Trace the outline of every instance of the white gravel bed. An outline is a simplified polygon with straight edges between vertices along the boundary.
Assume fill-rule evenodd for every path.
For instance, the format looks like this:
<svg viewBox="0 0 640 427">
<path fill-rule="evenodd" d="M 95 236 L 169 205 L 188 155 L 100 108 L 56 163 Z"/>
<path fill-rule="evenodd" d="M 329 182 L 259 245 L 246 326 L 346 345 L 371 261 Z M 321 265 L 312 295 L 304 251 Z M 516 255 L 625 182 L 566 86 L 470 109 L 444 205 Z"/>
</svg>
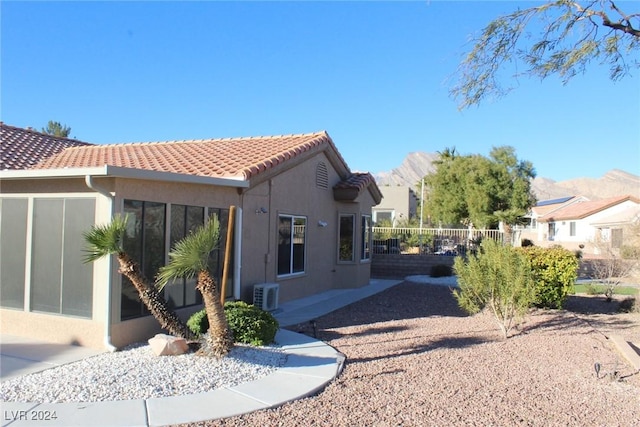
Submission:
<svg viewBox="0 0 640 427">
<path fill-rule="evenodd" d="M 209 391 L 220 388 L 233 386 L 265 377 L 285 363 L 286 355 L 278 346 L 256 347 L 236 345 L 227 357 L 220 359 L 205 357 L 192 353 L 176 356 L 155 356 L 149 345 L 136 344 L 114 353 L 105 353 L 62 366 L 4 381 L 0 384 L 0 400 L 6 402 L 58 403 L 67 402 L 90 402 L 152 398 L 184 395 Z"/>
</svg>

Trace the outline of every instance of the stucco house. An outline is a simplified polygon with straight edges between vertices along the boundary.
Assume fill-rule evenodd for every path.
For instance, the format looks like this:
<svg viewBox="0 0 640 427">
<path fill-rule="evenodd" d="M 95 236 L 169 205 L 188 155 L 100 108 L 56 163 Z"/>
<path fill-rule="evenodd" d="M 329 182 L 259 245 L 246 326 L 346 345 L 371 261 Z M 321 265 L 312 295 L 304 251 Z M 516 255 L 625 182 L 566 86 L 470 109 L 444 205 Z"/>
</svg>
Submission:
<svg viewBox="0 0 640 427">
<path fill-rule="evenodd" d="M 609 240 L 611 233 L 616 236 L 622 232 L 610 230 L 620 230 L 633 219 L 634 215 L 640 205 L 640 200 L 630 195 L 623 195 L 600 200 L 590 200 L 581 196 L 575 196 L 543 202 L 533 209 L 531 226 L 521 231 L 521 237 L 530 239 L 537 246 L 545 246 L 560 245 L 571 250 L 581 250 L 585 256 L 598 256 L 598 250 L 593 244 L 596 239 L 602 239 Z M 622 235 L 615 240 L 622 242 Z"/>
<path fill-rule="evenodd" d="M 388 220 L 393 226 L 397 225 L 399 221 L 411 219 L 417 215 L 417 198 L 413 189 L 407 186 L 381 186 L 380 190 L 383 196 L 382 202 L 373 208 L 373 219 L 374 223 L 378 223 L 383 220 Z"/>
<path fill-rule="evenodd" d="M 232 261 L 227 283 L 227 298 L 253 302 L 255 287 L 277 289 L 275 304 L 337 288 L 359 287 L 370 283 L 371 208 L 382 200 L 380 191 L 370 173 L 352 173 L 326 131 L 299 135 L 78 146 L 67 148 L 26 170 L 0 170 L 1 271 L 0 312 L 2 332 L 100 348 L 118 346 L 146 339 L 160 331 L 156 321 L 146 313 L 130 283 L 118 273 L 116 259 L 105 259 L 89 264 L 83 263 L 83 232 L 93 225 L 107 223 L 116 214 L 128 214 L 129 224 L 124 246 L 138 259 L 147 277 L 152 278 L 159 267 L 167 262 L 170 246 L 211 215 L 218 216 L 222 225 L 221 236 L 226 237 L 230 206 L 236 206 L 232 239 L 223 241 L 215 257 L 219 282 L 225 244 L 231 245 Z M 192 281 L 184 280 L 165 287 L 165 297 L 183 319 L 203 306 Z M 3 125 L 3 151 L 5 136 L 32 131 Z"/>
</svg>

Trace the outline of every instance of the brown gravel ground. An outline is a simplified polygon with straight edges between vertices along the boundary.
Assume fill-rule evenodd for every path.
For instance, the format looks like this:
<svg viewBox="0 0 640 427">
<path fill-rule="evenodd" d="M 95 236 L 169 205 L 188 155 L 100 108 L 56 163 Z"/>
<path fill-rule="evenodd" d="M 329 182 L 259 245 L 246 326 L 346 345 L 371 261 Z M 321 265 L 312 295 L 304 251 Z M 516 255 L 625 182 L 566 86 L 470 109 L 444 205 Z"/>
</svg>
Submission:
<svg viewBox="0 0 640 427">
<path fill-rule="evenodd" d="M 617 352 L 607 337 L 611 334 L 618 334 L 633 342 L 640 342 L 640 315 L 615 313 L 619 302 L 604 303 L 603 298 L 580 295 L 570 297 L 565 310 L 533 311 L 508 340 L 501 339 L 494 320 L 487 312 L 468 317 L 459 309 L 448 287 L 405 282 L 388 290 L 317 319 L 317 337 L 348 356 L 343 373 L 317 395 L 286 404 L 280 407 L 226 419 L 193 424 L 197 426 L 574 426 L 640 426 L 640 373 L 634 371 Z M 301 324 L 288 329 L 314 335 L 311 324 Z M 596 361 L 602 367 L 598 379 L 594 367 Z"/>
</svg>

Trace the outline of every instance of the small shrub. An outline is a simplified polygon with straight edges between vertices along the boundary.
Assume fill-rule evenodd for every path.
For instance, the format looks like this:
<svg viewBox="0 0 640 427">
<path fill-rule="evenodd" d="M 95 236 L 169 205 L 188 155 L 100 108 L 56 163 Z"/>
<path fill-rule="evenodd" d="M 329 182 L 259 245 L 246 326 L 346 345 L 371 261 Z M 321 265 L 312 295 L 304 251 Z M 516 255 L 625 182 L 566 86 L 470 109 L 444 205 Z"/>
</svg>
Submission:
<svg viewBox="0 0 640 427">
<path fill-rule="evenodd" d="M 187 326 L 195 335 L 199 336 L 207 332 L 209 325 L 206 311 L 207 310 L 203 309 L 196 312 L 191 315 L 187 322 Z"/>
<path fill-rule="evenodd" d="M 271 313 L 264 311 L 259 308 L 241 301 L 235 302 L 227 302 L 224 307 L 227 320 L 237 342 L 259 346 L 269 344 L 273 342 L 277 331 L 279 327 L 278 323 Z"/>
<path fill-rule="evenodd" d="M 575 255 L 570 251 L 561 247 L 557 246 L 552 248 L 530 247 L 519 249 L 528 256 L 531 262 L 532 269 L 536 279 L 536 296 L 535 305 L 542 308 L 561 308 L 566 300 L 567 296 L 574 293 L 574 285 L 577 277 L 579 262 Z"/>
<path fill-rule="evenodd" d="M 526 238 L 521 240 L 521 246 L 524 247 L 528 247 L 535 246 L 532 240 Z"/>
<path fill-rule="evenodd" d="M 448 277 L 453 275 L 453 270 L 451 266 L 444 264 L 436 264 L 431 267 L 430 277 Z"/>
<path fill-rule="evenodd" d="M 266 345 L 274 342 L 275 335 L 280 326 L 271 313 L 262 310 L 254 306 L 241 301 L 225 303 L 224 308 L 228 323 L 234 337 L 235 342 L 259 346 Z M 186 325 L 195 333 L 199 335 L 204 334 L 209 328 L 208 319 L 204 308 L 191 316 Z"/>
<path fill-rule="evenodd" d="M 469 257 L 466 261 L 460 257 L 455 259 L 454 269 L 457 276 L 460 289 L 454 291 L 454 295 L 462 309 L 471 314 L 475 314 L 486 307 L 490 308 L 504 337 L 507 338 L 509 332 L 527 312 L 535 298 L 536 287 L 529 260 L 525 255 L 510 246 L 502 245 L 490 239 L 484 241 L 477 255 Z"/>
</svg>

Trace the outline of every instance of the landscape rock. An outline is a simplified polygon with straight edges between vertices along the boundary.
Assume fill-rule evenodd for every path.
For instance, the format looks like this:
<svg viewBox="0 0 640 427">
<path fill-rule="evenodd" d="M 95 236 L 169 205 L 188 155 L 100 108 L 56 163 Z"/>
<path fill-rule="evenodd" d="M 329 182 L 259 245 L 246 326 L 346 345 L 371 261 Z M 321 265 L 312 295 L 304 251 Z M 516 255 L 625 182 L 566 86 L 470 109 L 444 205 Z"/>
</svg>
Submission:
<svg viewBox="0 0 640 427">
<path fill-rule="evenodd" d="M 186 353 L 189 347 L 185 339 L 164 334 L 158 334 L 148 340 L 148 342 L 152 350 L 157 356 L 170 355 L 180 355 Z"/>
</svg>

